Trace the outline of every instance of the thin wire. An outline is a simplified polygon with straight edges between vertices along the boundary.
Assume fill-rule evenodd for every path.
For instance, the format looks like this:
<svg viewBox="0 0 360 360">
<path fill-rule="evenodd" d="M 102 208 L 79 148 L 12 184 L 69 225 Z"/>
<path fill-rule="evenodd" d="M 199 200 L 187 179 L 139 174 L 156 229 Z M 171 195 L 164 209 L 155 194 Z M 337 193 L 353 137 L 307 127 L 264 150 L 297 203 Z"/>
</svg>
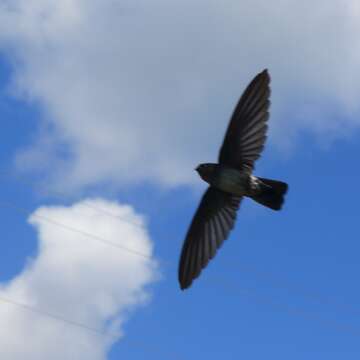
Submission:
<svg viewBox="0 0 360 360">
<path fill-rule="evenodd" d="M 101 242 L 107 245 L 115 247 L 121 250 L 126 251 L 134 255 L 140 256 L 147 259 L 152 260 L 151 256 L 146 255 L 142 253 L 135 251 L 114 243 L 92 234 L 72 227 L 62 223 L 60 223 L 52 219 L 36 214 L 31 215 L 49 223 L 53 225 L 61 227 L 69 231 L 75 232 L 87 237 L 89 237 L 93 239 Z M 27 214 L 28 210 L 21 208 L 10 203 L 5 202 L 1 201 L 0 204 L 4 205 L 11 208 L 21 212 L 22 213 L 26 212 Z M 307 294 L 301 292 L 302 297 L 304 295 L 312 298 L 316 298 L 316 296 L 312 294 Z M 251 269 L 250 271 L 248 268 L 248 272 L 255 274 L 259 273 Z M 332 305 L 331 301 L 327 300 L 328 305 Z M 283 286 L 283 288 L 289 290 L 288 287 Z M 221 282 L 226 281 L 224 277 Z M 171 262 L 164 261 L 164 263 L 169 263 Z M 318 299 L 321 304 L 322 301 Z"/>
<path fill-rule="evenodd" d="M 61 322 L 66 325 L 79 328 L 86 331 L 100 335 L 104 336 L 110 336 L 114 338 L 119 338 L 121 334 L 119 333 L 108 331 L 104 329 L 97 328 L 89 326 L 83 323 L 77 322 L 61 316 L 48 312 L 27 304 L 21 303 L 12 299 L 0 296 L 0 302 L 6 303 L 32 313 L 36 315 L 45 317 L 58 322 Z M 126 339 L 126 341 L 130 343 L 130 345 L 139 345 L 144 348 L 152 349 L 158 352 L 158 353 L 163 352 L 160 347 L 147 344 L 145 342 L 137 340 Z M 174 354 L 173 359 L 180 359 L 177 354 Z"/>
<path fill-rule="evenodd" d="M 135 250 L 130 249 L 93 234 L 84 231 L 67 225 L 47 217 L 41 215 L 33 214 L 32 216 L 43 220 L 49 223 L 80 234 L 101 242 L 105 244 L 128 252 L 134 255 L 137 255 L 147 259 L 152 260 L 152 257 Z M 101 208 L 94 206 L 86 201 L 82 201 L 82 206 L 89 208 L 102 213 L 113 218 L 119 219 L 125 222 L 139 227 L 139 224 L 116 214 L 114 214 Z M 1 201 L 0 204 L 12 208 L 17 211 L 23 213 L 28 213 L 28 210 L 13 204 L 13 203 Z M 21 179 L 15 179 L 21 183 L 32 185 L 32 183 L 28 181 Z M 54 191 L 55 194 L 62 195 L 64 194 L 64 192 Z M 0 171 L 0 175 L 10 175 L 3 171 Z M 170 264 L 170 262 L 166 261 L 161 262 L 165 264 Z"/>
<path fill-rule="evenodd" d="M 132 221 L 121 216 L 113 213 L 106 210 L 93 205 L 87 201 L 86 200 L 81 202 L 81 205 L 90 209 L 94 210 L 103 214 L 111 217 L 117 219 L 119 219 L 125 222 L 132 224 L 136 226 L 139 226 L 138 222 Z"/>
<path fill-rule="evenodd" d="M 255 292 L 248 289 L 241 289 L 240 287 L 226 281 L 222 278 L 218 276 L 217 281 L 211 281 L 224 289 L 234 291 L 243 295 L 249 296 L 262 304 L 266 304 L 270 305 L 278 310 L 284 311 L 284 308 L 287 313 L 298 315 L 309 318 L 327 326 L 330 326 L 338 331 L 343 332 L 350 333 L 353 335 L 359 336 L 360 334 L 359 329 L 346 325 L 338 323 L 340 322 L 326 320 L 320 317 L 315 317 L 313 313 L 307 312 L 305 310 L 287 306 L 286 309 L 283 304 L 276 303 L 268 298 L 257 295 Z M 106 330 L 88 326 L 88 325 L 78 322 L 69 319 L 40 309 L 2 296 L 0 296 L 0 301 L 12 305 L 40 316 L 46 317 L 56 321 L 61 322 L 67 325 L 83 329 L 90 332 L 102 335 L 109 336 L 118 337 L 119 333 L 113 333 Z"/>
<path fill-rule="evenodd" d="M 334 306 L 342 310 L 349 310 L 357 316 L 360 314 L 360 309 L 354 307 L 353 305 L 341 303 L 332 297 L 323 296 L 319 294 L 316 294 L 301 290 L 296 290 L 293 286 L 289 286 L 290 283 L 284 280 L 280 280 L 276 278 L 267 272 L 266 273 L 248 265 L 240 265 L 235 262 L 233 263 L 240 267 L 240 269 L 252 274 L 265 278 L 267 282 L 278 288 L 286 290 L 293 293 L 295 292 L 300 295 L 307 298 L 312 301 L 321 304 L 325 304 L 329 305 Z M 234 262 L 228 260 L 225 266 L 227 267 Z"/>
<path fill-rule="evenodd" d="M 108 211 L 102 208 L 93 205 L 86 200 L 81 203 L 82 205 L 83 206 L 96 211 L 103 214 L 111 217 L 114 218 L 120 219 L 126 222 L 136 225 L 138 225 L 136 222 L 132 221 L 121 216 Z M 23 180 L 25 179 L 20 179 L 16 177 L 12 177 L 12 179 L 14 179 L 18 182 L 27 185 L 34 185 L 31 181 Z M 51 190 L 54 195 L 58 197 L 63 196 L 67 194 L 63 191 L 55 190 Z M 0 176 L 9 176 L 9 173 L 4 171 L 0 171 Z"/>
<path fill-rule="evenodd" d="M 148 255 L 138 251 L 131 249 L 115 243 L 93 234 L 67 225 L 57 221 L 45 216 L 37 214 L 32 214 L 32 216 L 47 222 L 50 224 L 60 227 L 69 231 L 77 233 L 97 241 L 107 245 L 127 252 L 133 255 L 139 256 L 152 261 L 152 257 Z M 28 214 L 28 210 L 24 208 L 17 206 L 10 202 L 0 201 L 0 205 L 2 205 L 13 209 L 21 213 Z"/>
<path fill-rule="evenodd" d="M 52 313 L 38 309 L 38 308 L 25 304 L 19 302 L 2 296 L 0 296 L 0 302 L 7 303 L 20 308 L 27 311 L 61 322 L 72 326 L 81 328 L 89 331 L 95 333 L 103 335 L 119 336 L 119 334 L 109 332 L 105 330 L 88 326 L 82 323 L 76 322 Z"/>
<path fill-rule="evenodd" d="M 284 310 L 288 313 L 302 316 L 312 320 L 315 320 L 319 323 L 327 325 L 325 326 L 330 326 L 338 331 L 343 332 L 350 333 L 356 336 L 360 336 L 360 328 L 343 324 L 337 321 L 329 320 L 319 316 L 314 316 L 313 312 L 308 311 L 289 305 L 285 307 L 283 304 L 277 303 L 268 297 L 258 296 L 255 292 L 248 289 L 243 289 L 238 285 L 233 283 L 229 283 L 224 277 L 220 277 L 216 276 L 215 280 L 210 281 L 225 289 L 233 291 L 233 292 L 249 296 L 249 295 L 258 302 L 268 304 L 279 309 L 283 311 Z"/>
<path fill-rule="evenodd" d="M 284 280 L 280 280 L 271 275 L 267 272 L 262 271 L 253 266 L 247 265 L 239 265 L 239 263 L 234 261 L 228 260 L 224 266 L 226 268 L 236 268 L 247 272 L 251 274 L 260 275 L 263 279 L 264 277 L 269 284 L 270 282 L 272 286 L 289 291 L 289 292 L 296 293 L 301 296 L 307 298 L 312 301 L 322 305 L 324 304 L 337 307 L 337 308 L 342 310 L 346 309 L 358 317 L 360 314 L 360 309 L 355 309 L 353 305 L 342 303 L 335 299 L 324 296 L 307 291 L 294 289 L 294 286 L 288 285 L 291 283 Z"/>
<path fill-rule="evenodd" d="M 61 227 L 69 231 L 75 232 L 101 242 L 105 244 L 144 258 L 151 260 L 151 256 L 142 253 L 119 245 L 95 235 L 59 222 L 44 216 L 36 214 L 33 214 L 33 216 L 43 220 L 53 225 Z M 14 302 L 7 299 L 0 298 L 1 301 L 11 303 L 22 307 L 27 308 L 31 311 L 63 321 L 75 326 L 79 326 L 98 333 L 104 334 L 104 330 L 94 329 L 82 324 L 77 323 L 70 320 L 67 320 L 52 314 L 48 314 L 37 309 L 31 308 L 30 306 Z M 139 226 L 137 224 L 105 210 L 92 205 L 83 201 L 82 205 L 109 216 L 120 219 L 124 221 Z M 1 201 L 0 204 L 14 209 L 23 213 L 28 213 L 28 210 L 8 202 Z M 309 315 L 306 311 L 298 309 L 288 310 L 290 312 L 305 315 Z M 304 294 L 307 296 L 320 301 L 318 296 L 311 294 Z M 224 279 L 223 277 L 219 283 L 224 288 Z M 31 184 L 31 183 L 23 180 L 15 179 L 18 181 L 24 183 Z M 53 192 L 61 195 L 65 194 L 59 191 L 55 191 Z M 356 335 L 360 334 L 358 330 L 356 330 Z M 249 272 L 255 273 L 252 268 Z M 332 322 L 333 324 L 337 324 L 337 329 L 339 323 Z M 319 319 L 324 323 L 325 319 Z M 239 290 L 235 288 L 232 287 L 233 290 Z M 249 294 L 248 289 L 245 293 Z M 4 172 L 0 172 L 0 174 L 5 174 Z M 326 301 L 331 304 L 327 298 Z M 229 283 L 227 287 L 229 289 Z M 243 294 L 244 290 L 242 290 Z"/>
<path fill-rule="evenodd" d="M 69 226 L 38 214 L 34 214 L 33 216 L 41 219 L 49 223 L 63 228 L 70 231 L 78 233 L 84 236 L 90 237 L 98 241 L 100 241 L 108 245 L 113 246 L 121 250 L 126 251 L 134 255 L 141 256 L 147 259 L 151 259 L 151 257 L 142 253 L 120 246 L 97 236 Z M 102 334 L 107 334 L 104 330 L 89 327 L 89 326 L 70 320 L 61 317 L 35 308 L 28 305 L 17 302 L 13 300 L 1 297 L 0 300 L 28 310 L 63 322 L 74 326 L 81 327 L 90 331 Z M 217 282 L 220 286 L 240 292 L 237 287 L 224 281 L 224 278 L 217 278 L 220 280 Z M 11 203 L 1 201 L 0 204 L 1 204 L 21 212 L 21 213 L 28 212 L 26 209 L 16 206 Z M 287 309 L 288 312 L 295 313 L 309 317 L 309 315 L 306 311 L 297 309 Z M 326 323 L 335 324 L 336 328 L 343 331 L 343 327 L 340 329 L 339 323 L 325 321 Z M 358 330 L 354 331 L 352 327 L 346 327 L 353 333 L 360 334 Z M 312 314 L 309 318 L 315 318 Z M 320 319 L 321 322 L 325 322 L 324 319 Z M 239 290 L 244 293 L 243 289 Z M 248 290 L 245 294 L 249 294 Z M 271 305 L 275 305 L 272 301 Z M 258 295 L 256 299 L 259 299 Z M 264 302 L 262 298 L 262 302 Z"/>
</svg>

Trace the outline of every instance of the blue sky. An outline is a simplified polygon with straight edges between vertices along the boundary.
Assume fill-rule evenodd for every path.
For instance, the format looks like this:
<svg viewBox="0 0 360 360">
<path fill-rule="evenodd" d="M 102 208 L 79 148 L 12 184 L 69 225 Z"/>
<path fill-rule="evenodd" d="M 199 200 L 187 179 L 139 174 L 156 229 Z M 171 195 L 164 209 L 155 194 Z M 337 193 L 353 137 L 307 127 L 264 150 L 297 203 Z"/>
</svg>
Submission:
<svg viewBox="0 0 360 360">
<path fill-rule="evenodd" d="M 202 0 L 195 4 L 189 19 L 183 16 L 191 9 L 187 1 L 173 11 L 160 1 L 154 1 L 152 9 L 141 3 L 134 7 L 124 4 L 123 20 L 118 23 L 117 10 L 93 0 L 90 6 L 73 0 L 57 6 L 48 1 L 15 2 L 13 13 L 2 3 L 0 17 L 8 27 L 16 20 L 24 21 L 12 34 L 4 24 L 0 44 L 0 115 L 3 126 L 0 159 L 2 236 L 0 262 L 0 321 L 9 325 L 0 338 L 0 349 L 5 359 L 21 359 L 25 351 L 29 360 L 45 358 L 110 359 L 176 358 L 245 359 L 359 359 L 358 338 L 360 334 L 358 276 L 359 272 L 358 213 L 360 173 L 358 167 L 360 111 L 355 95 L 360 79 L 355 70 L 360 49 L 348 46 L 347 37 L 354 32 L 357 7 L 351 1 L 338 13 L 339 0 L 308 15 L 299 4 L 300 17 L 292 24 L 291 6 L 278 5 L 291 19 L 285 20 L 259 0 L 255 4 L 266 23 L 251 36 L 247 27 L 258 21 L 247 1 L 220 11 L 212 4 L 201 17 Z M 182 242 L 204 186 L 193 170 L 199 161 L 214 161 L 233 106 L 248 81 L 266 66 L 272 77 L 272 107 L 270 138 L 262 158 L 257 162 L 256 175 L 287 181 L 290 188 L 283 211 L 277 213 L 245 200 L 241 206 L 236 227 L 220 252 L 188 292 L 180 292 L 177 281 L 177 264 Z M 1 303 L 1 296 L 95 328 L 122 331 L 122 338 L 107 342 L 98 334 L 25 311 L 17 306 Z M 139 251 L 151 258 L 149 262 L 130 254 L 63 229 L 38 218 L 39 214 Z M 334 20 L 339 29 L 337 39 L 325 37 L 321 27 L 330 29 Z M 298 39 L 298 51 L 281 33 L 287 27 L 292 39 Z M 299 24 L 303 19 L 314 33 L 313 40 Z M 245 13 L 249 16 L 241 26 L 236 23 Z M 97 18 L 99 27 L 94 33 L 90 25 Z M 119 35 L 118 42 L 109 37 L 109 30 Z M 289 52 L 286 61 L 275 49 Z M 97 209 L 80 208 L 90 202 Z M 104 212 L 120 214 L 120 220 Z M 271 36 L 260 35 L 267 28 Z M 24 342 L 23 332 L 31 329 Z M 346 67 L 339 64 L 347 57 Z"/>
</svg>

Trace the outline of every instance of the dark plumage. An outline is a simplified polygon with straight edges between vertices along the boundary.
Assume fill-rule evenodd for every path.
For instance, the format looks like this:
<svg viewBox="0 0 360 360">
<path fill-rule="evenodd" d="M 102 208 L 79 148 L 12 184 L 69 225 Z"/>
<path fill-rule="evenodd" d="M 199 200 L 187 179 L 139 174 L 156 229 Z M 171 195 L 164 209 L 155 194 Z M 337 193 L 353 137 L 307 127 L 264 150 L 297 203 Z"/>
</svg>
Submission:
<svg viewBox="0 0 360 360">
<path fill-rule="evenodd" d="M 196 169 L 203 180 L 211 185 L 204 194 L 190 226 L 183 245 L 179 266 L 179 280 L 181 289 L 186 289 L 191 285 L 193 280 L 199 276 L 201 271 L 215 255 L 217 250 L 227 238 L 235 223 L 237 212 L 241 201 L 244 196 L 250 197 L 257 202 L 274 210 L 281 209 L 288 186 L 284 182 L 256 177 L 252 174 L 254 163 L 260 156 L 266 139 L 267 123 L 269 116 L 270 78 L 266 69 L 254 78 L 243 93 L 232 115 L 219 155 L 218 164 L 208 163 L 199 165 Z"/>
</svg>

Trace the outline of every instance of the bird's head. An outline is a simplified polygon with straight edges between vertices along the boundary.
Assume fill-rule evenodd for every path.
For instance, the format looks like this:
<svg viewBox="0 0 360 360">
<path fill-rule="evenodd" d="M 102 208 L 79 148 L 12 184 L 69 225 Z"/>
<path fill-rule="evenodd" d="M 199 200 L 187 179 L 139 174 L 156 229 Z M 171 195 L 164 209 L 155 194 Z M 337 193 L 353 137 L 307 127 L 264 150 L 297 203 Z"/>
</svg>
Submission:
<svg viewBox="0 0 360 360">
<path fill-rule="evenodd" d="M 205 163 L 197 166 L 195 169 L 198 173 L 201 178 L 205 181 L 209 183 L 213 177 L 214 171 L 215 173 L 216 167 L 218 165 L 211 163 Z"/>
</svg>

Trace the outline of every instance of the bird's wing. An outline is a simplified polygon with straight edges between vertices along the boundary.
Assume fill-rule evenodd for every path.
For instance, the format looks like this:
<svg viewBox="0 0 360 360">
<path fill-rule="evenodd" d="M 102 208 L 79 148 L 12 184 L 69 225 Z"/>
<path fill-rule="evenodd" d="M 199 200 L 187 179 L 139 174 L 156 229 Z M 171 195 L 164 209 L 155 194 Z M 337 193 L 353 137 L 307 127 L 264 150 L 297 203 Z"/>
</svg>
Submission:
<svg viewBox="0 0 360 360">
<path fill-rule="evenodd" d="M 228 236 L 235 223 L 236 215 L 242 197 L 232 195 L 212 187 L 209 187 L 205 193 L 195 214 L 183 245 L 179 266 L 179 280 L 181 289 L 187 288 L 191 285 L 192 281 L 200 275 L 201 271 L 215 255 L 217 250 Z"/>
<path fill-rule="evenodd" d="M 263 148 L 266 139 L 267 121 L 269 117 L 270 98 L 270 77 L 266 69 L 254 78 L 243 93 L 232 115 L 219 155 L 219 163 L 243 170 L 253 171 L 254 162 L 258 159 Z"/>
</svg>

